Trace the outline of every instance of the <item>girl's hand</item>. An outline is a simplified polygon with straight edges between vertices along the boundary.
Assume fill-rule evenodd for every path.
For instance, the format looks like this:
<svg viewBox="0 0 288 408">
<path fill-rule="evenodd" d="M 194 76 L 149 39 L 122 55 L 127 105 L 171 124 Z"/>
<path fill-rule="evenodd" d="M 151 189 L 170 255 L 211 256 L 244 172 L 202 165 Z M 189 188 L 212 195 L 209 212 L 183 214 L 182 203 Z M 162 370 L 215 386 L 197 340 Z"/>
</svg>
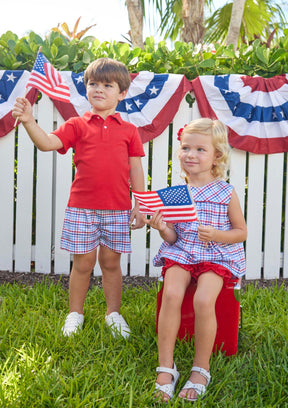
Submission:
<svg viewBox="0 0 288 408">
<path fill-rule="evenodd" d="M 164 231 L 167 227 L 166 223 L 163 221 L 163 217 L 161 213 L 162 212 L 156 211 L 151 217 L 150 219 L 146 219 L 143 215 L 143 219 L 145 223 L 149 225 L 153 228 L 158 230 L 160 232 Z"/>
<path fill-rule="evenodd" d="M 209 242 L 215 240 L 214 238 L 217 230 L 214 228 L 210 226 L 208 226 L 198 225 L 198 237 L 200 241 L 205 242 Z"/>
<path fill-rule="evenodd" d="M 25 98 L 17 97 L 14 106 L 12 110 L 12 115 L 15 119 L 17 118 L 20 122 L 25 123 L 31 121 L 29 120 L 34 120 L 32 111 L 32 107 L 29 101 Z"/>
</svg>

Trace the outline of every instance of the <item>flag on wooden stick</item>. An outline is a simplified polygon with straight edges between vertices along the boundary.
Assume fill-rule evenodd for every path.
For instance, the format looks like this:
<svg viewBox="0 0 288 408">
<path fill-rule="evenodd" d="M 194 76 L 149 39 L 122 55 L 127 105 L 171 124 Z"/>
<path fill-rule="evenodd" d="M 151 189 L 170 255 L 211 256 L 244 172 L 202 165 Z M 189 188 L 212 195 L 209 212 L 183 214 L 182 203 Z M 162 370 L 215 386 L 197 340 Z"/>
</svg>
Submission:
<svg viewBox="0 0 288 408">
<path fill-rule="evenodd" d="M 183 222 L 188 222 L 197 221 L 196 212 L 189 193 L 187 185 L 183 185 L 179 186 L 175 186 L 162 189 L 155 191 L 141 192 L 131 191 L 139 203 L 139 211 L 144 214 L 151 215 L 158 210 L 163 214 L 163 220 L 170 223 Z"/>
</svg>

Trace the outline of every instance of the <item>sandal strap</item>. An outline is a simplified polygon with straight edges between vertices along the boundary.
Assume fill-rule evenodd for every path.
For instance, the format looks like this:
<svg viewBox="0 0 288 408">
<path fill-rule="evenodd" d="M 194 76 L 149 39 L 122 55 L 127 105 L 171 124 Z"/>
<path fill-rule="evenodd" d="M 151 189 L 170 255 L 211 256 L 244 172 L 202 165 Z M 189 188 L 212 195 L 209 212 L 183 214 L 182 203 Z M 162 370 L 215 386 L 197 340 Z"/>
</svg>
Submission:
<svg viewBox="0 0 288 408">
<path fill-rule="evenodd" d="M 176 379 L 179 373 L 178 373 L 175 363 L 173 364 L 173 368 L 164 367 L 160 367 L 162 366 L 156 368 L 156 372 L 159 373 L 167 373 L 171 374 L 174 380 Z"/>
<path fill-rule="evenodd" d="M 192 383 L 189 379 L 182 388 L 183 389 L 187 390 L 191 389 L 195 390 L 196 394 L 200 396 L 205 394 L 206 390 L 206 386 L 202 384 L 194 383 Z"/>
<path fill-rule="evenodd" d="M 172 384 L 167 384 L 161 385 L 157 383 L 155 383 L 155 388 L 154 393 L 158 393 L 156 392 L 159 391 L 168 395 L 171 400 L 173 398 L 175 386 Z"/>
<path fill-rule="evenodd" d="M 192 366 L 191 372 L 197 372 L 204 377 L 207 381 L 206 386 L 208 386 L 211 380 L 211 377 L 210 372 L 209 372 L 203 368 L 194 366 L 193 368 Z"/>
</svg>

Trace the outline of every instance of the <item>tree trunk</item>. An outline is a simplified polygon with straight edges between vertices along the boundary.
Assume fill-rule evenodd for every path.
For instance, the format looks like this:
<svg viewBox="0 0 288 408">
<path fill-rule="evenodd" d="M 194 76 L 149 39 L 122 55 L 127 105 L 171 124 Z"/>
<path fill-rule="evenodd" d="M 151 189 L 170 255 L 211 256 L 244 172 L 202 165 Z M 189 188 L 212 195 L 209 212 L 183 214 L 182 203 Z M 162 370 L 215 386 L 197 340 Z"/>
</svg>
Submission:
<svg viewBox="0 0 288 408">
<path fill-rule="evenodd" d="M 141 0 L 126 0 L 126 3 L 128 11 L 128 15 L 130 27 L 130 34 L 133 47 L 139 47 L 143 49 L 144 48 L 143 39 L 143 9 L 142 5 Z"/>
<path fill-rule="evenodd" d="M 235 49 L 237 48 L 240 31 L 241 24 L 244 10 L 245 2 L 245 0 L 233 0 L 233 2 L 231 16 L 228 32 L 227 36 L 226 45 L 233 44 Z"/>
<path fill-rule="evenodd" d="M 183 21 L 182 40 L 185 42 L 191 42 L 195 44 L 201 43 L 203 39 L 205 30 L 203 23 L 204 17 L 204 8 L 205 0 L 182 0 L 182 17 Z"/>
</svg>

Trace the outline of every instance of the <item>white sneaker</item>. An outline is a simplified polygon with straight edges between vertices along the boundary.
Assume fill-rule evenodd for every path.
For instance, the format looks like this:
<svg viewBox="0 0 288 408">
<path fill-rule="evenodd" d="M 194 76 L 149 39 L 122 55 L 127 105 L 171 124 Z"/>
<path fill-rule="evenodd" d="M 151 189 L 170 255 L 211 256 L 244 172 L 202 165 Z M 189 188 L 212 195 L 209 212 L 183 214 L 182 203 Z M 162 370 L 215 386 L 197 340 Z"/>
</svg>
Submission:
<svg viewBox="0 0 288 408">
<path fill-rule="evenodd" d="M 71 312 L 66 318 L 65 323 L 62 329 L 62 332 L 64 336 L 69 336 L 72 334 L 77 332 L 77 330 L 81 328 L 83 324 L 84 320 L 84 315 L 76 312 Z"/>
<path fill-rule="evenodd" d="M 120 334 L 121 336 L 125 338 L 125 339 L 129 337 L 130 331 L 130 329 L 124 318 L 117 312 L 113 312 L 105 316 L 105 319 L 106 323 L 111 329 L 114 337 Z"/>
</svg>

